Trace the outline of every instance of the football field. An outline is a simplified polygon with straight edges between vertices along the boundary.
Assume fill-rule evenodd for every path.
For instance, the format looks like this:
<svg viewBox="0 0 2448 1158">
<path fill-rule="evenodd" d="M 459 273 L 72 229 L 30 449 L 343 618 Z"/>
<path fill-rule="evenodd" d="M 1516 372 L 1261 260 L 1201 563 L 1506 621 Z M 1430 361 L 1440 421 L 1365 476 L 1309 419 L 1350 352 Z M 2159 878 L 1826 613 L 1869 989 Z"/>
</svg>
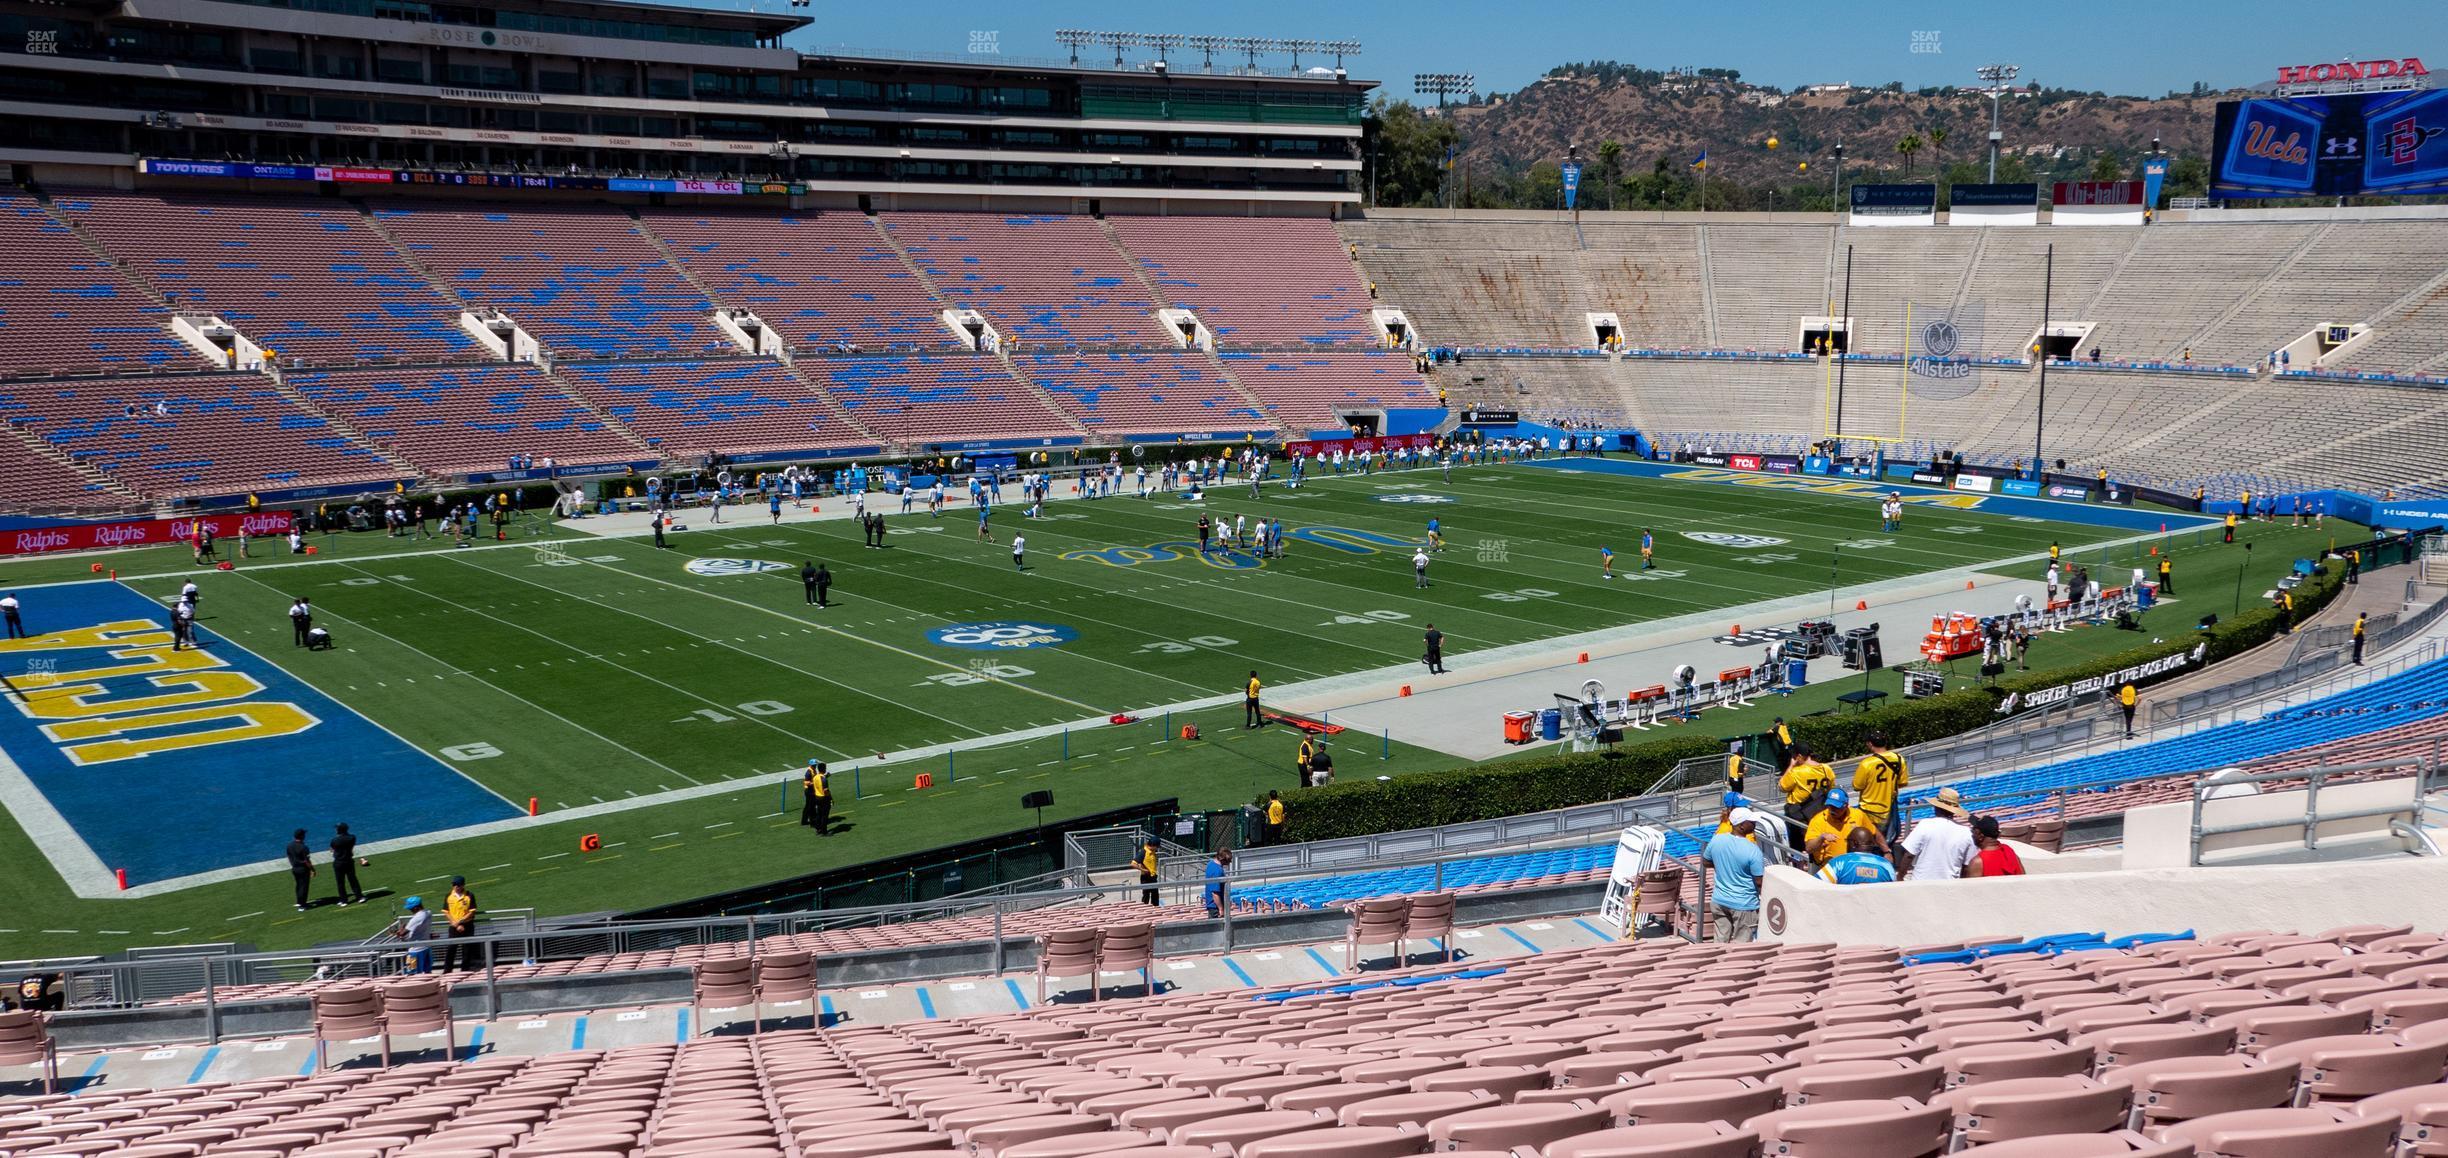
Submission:
<svg viewBox="0 0 2448 1158">
<path fill-rule="evenodd" d="M 566 912 L 642 906 L 1022 828 L 1021 791 L 1052 787 L 1050 820 L 1171 797 L 1186 809 L 1230 807 L 1292 783 L 1285 735 L 1240 730 L 1239 689 L 1252 670 L 1274 691 L 1418 669 L 1422 631 L 1433 622 L 1456 669 L 1479 651 L 2028 556 L 2196 525 L 2162 512 L 1911 490 L 1901 531 L 1883 533 L 1871 483 L 1567 459 L 1530 465 L 1315 477 L 1300 487 L 1049 503 L 1043 519 L 999 504 L 981 541 L 975 511 L 956 493 L 939 520 L 878 495 L 890 529 L 883 549 L 865 547 L 837 498 L 770 522 L 761 503 L 671 535 L 671 548 L 571 528 L 469 549 L 370 534 L 323 537 L 311 558 L 257 551 L 230 573 L 198 569 L 166 549 L 111 555 L 118 582 L 65 558 L 0 566 L 0 586 L 16 585 L 34 638 L 0 646 L 16 712 L 0 712 L 0 789 L 15 823 L 0 835 L 0 858 L 30 909 L 0 919 L 0 956 L 80 946 L 239 938 L 279 945 L 356 934 L 320 913 L 293 914 L 278 851 L 298 826 L 317 849 L 338 820 L 379 851 L 368 879 L 395 892 L 455 871 L 492 886 L 487 904 Z M 792 771 L 813 758 L 831 762 L 848 826 L 820 843 L 797 824 Z M 1345 776 L 1437 769 L 1461 762 L 1393 736 L 1346 737 Z M 1286 556 L 1197 549 L 1201 517 L 1282 520 Z M 170 651 L 165 606 L 191 577 L 203 590 L 199 651 Z M 295 647 L 286 609 L 304 596 L 335 640 L 329 652 Z M 811 606 L 798 579 L 808 560 L 830 568 L 832 607 Z M 1419 588 L 1410 561 L 1434 518 L 1444 540 Z M 1207 740 L 1171 741 L 1167 721 L 1199 723 Z M 1641 570 L 1642 531 L 1654 536 L 1656 568 Z M 576 839 L 592 832 L 606 849 L 580 855 Z M 1600 548 L 1615 551 L 1615 579 L 1602 577 Z"/>
</svg>

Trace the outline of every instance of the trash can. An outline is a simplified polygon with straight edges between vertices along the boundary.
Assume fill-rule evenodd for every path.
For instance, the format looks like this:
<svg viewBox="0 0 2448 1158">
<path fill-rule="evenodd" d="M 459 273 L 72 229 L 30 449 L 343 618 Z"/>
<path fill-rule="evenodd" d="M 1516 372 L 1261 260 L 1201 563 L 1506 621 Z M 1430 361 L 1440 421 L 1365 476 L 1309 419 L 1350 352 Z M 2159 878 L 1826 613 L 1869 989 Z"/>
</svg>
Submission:
<svg viewBox="0 0 2448 1158">
<path fill-rule="evenodd" d="M 2148 610 L 2154 606 L 2157 600 L 2158 584 L 2151 582 L 2146 582 L 2137 587 L 2137 608 L 2141 610 Z"/>
<path fill-rule="evenodd" d="M 1539 733 L 1542 740 L 1552 741 L 1562 739 L 1562 718 L 1561 711 L 1557 709 L 1547 709 L 1539 712 Z"/>
<path fill-rule="evenodd" d="M 1536 714 L 1528 711 L 1512 711 L 1504 714 L 1504 742 L 1511 744 L 1521 744 L 1530 742 L 1533 738 L 1536 725 Z"/>
<path fill-rule="evenodd" d="M 1796 659 L 1787 661 L 1787 684 L 1792 687 L 1801 687 L 1809 684 L 1806 677 L 1807 661 Z"/>
</svg>

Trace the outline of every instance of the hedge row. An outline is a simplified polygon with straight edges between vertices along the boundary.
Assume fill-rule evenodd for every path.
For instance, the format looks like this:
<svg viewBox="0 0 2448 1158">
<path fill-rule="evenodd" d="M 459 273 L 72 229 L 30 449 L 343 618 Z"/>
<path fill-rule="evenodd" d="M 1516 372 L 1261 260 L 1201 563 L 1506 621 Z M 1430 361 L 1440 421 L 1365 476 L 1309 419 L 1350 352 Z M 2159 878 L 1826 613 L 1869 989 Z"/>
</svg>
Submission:
<svg viewBox="0 0 2448 1158">
<path fill-rule="evenodd" d="M 1623 798 L 1645 792 L 1656 780 L 1684 760 L 1723 753 L 1723 741 L 1708 735 L 1687 734 L 1607 751 L 1586 753 L 1542 753 L 1437 772 L 1415 774 L 1387 780 L 1349 780 L 1298 793 L 1286 811 L 1286 839 L 1294 841 L 1324 840 L 1503 817 Z"/>
<path fill-rule="evenodd" d="M 1286 813 L 1286 839 L 1297 841 L 1332 839 L 1502 817 L 1613 800 L 1640 793 L 1681 761 L 1724 752 L 1723 738 L 1688 733 L 1596 753 L 1544 753 L 1386 780 L 1353 780 L 1299 793 Z M 2111 672 L 2208 642 L 2207 660 L 2215 662 L 2257 647 L 2279 634 L 2281 612 L 2259 606 L 2203 630 L 2146 644 L 2101 659 L 1853 714 L 1813 716 L 1788 721 L 1796 739 L 1824 759 L 1840 760 L 1866 753 L 1868 735 L 1882 731 L 1890 744 L 1900 748 L 1947 738 L 1996 722 L 1996 706 L 2007 693 L 2036 691 Z M 2339 566 L 2328 564 L 2296 589 L 2294 619 L 2299 622 L 2321 610 L 2343 587 Z"/>
</svg>

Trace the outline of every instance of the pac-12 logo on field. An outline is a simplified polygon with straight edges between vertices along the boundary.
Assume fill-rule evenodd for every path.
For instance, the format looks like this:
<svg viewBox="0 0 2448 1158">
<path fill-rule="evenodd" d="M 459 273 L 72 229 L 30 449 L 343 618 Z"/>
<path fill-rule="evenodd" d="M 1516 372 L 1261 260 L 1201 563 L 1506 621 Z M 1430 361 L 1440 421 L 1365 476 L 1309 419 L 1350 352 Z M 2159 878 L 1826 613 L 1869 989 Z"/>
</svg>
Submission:
<svg viewBox="0 0 2448 1158">
<path fill-rule="evenodd" d="M 1376 496 L 1376 501 L 1391 503 L 1426 504 L 1447 504 L 1457 502 L 1456 498 L 1450 495 L 1417 493 L 1402 493 Z"/>
<path fill-rule="evenodd" d="M 1681 533 L 1685 538 L 1706 544 L 1740 550 L 1782 545 L 1786 543 L 1786 539 L 1767 536 L 1714 532 L 1696 532 L 1686 531 Z"/>
<path fill-rule="evenodd" d="M 1068 626 L 999 621 L 950 625 L 930 630 L 927 634 L 929 641 L 941 646 L 975 650 L 1022 649 L 1055 646 L 1078 639 L 1078 631 Z"/>
<path fill-rule="evenodd" d="M 755 573 L 790 570 L 789 564 L 773 561 L 730 558 L 702 558 L 688 561 L 683 567 L 686 571 L 693 574 L 718 577 L 751 575 Z"/>
</svg>

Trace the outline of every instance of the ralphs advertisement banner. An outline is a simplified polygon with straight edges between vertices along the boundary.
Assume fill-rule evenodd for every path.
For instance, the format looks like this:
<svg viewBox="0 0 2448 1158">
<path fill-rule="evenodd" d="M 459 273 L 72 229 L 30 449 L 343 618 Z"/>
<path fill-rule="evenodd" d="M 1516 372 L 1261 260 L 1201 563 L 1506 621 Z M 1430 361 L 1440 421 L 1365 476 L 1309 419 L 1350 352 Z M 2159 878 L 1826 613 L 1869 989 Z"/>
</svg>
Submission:
<svg viewBox="0 0 2448 1158">
<path fill-rule="evenodd" d="M 215 537 L 228 538 L 243 533 L 252 536 L 280 536 L 288 534 L 294 518 L 290 511 L 272 511 L 196 518 L 57 525 L 0 532 L 0 554 L 28 554 L 156 545 L 191 540 L 199 523 L 209 528 Z"/>
<path fill-rule="evenodd" d="M 1424 433 L 1398 436 L 1380 436 L 1318 441 L 1293 441 L 1283 444 L 1286 457 L 1312 457 L 1331 454 L 1339 450 L 1347 453 L 1369 453 L 1379 451 L 1391 451 L 1406 448 L 1424 448 L 1434 446 L 1435 435 Z"/>
</svg>

